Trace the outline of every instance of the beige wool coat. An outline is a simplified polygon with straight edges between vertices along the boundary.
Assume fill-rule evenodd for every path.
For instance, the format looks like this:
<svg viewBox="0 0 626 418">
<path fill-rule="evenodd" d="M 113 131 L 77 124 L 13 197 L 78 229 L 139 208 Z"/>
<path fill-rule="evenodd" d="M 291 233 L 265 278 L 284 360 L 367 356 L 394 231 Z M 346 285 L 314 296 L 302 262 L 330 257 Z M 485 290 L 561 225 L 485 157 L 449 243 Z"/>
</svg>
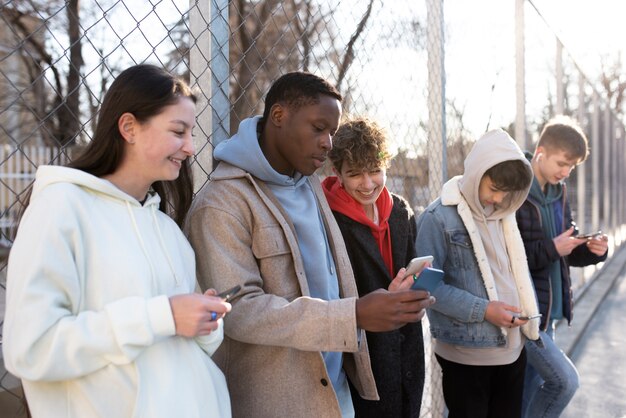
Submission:
<svg viewBox="0 0 626 418">
<path fill-rule="evenodd" d="M 233 301 L 233 309 L 225 318 L 225 340 L 213 357 L 226 376 L 232 404 L 233 417 L 249 418 L 302 417 L 341 417 L 341 412 L 321 352 L 336 351 L 344 352 L 344 368 L 351 382 L 365 399 L 377 400 L 378 396 L 372 372 L 364 332 L 357 329 L 355 305 L 358 295 L 348 256 L 339 230 L 324 196 L 317 176 L 313 175 L 309 179 L 318 200 L 338 274 L 341 299 L 329 301 L 311 298 L 294 228 L 280 204 L 264 182 L 225 162 L 220 162 L 210 181 L 197 196 L 188 217 L 185 230 L 196 253 L 198 279 L 202 289 L 212 288 L 222 291 L 237 284 L 242 285 L 242 290 Z"/>
</svg>

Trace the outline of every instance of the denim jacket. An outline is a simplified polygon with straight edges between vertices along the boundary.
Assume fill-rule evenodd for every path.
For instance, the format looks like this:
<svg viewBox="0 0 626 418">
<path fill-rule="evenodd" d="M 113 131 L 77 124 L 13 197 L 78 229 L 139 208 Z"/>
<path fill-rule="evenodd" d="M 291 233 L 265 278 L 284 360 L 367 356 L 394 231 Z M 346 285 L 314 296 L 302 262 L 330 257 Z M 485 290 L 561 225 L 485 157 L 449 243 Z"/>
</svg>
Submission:
<svg viewBox="0 0 626 418">
<path fill-rule="evenodd" d="M 459 191 L 460 176 L 452 179 L 444 185 L 441 198 L 433 202 L 418 219 L 416 245 L 418 256 L 427 255 L 434 255 L 433 267 L 442 269 L 445 273 L 443 285 L 438 287 L 433 293 L 438 301 L 428 311 L 432 336 L 448 344 L 478 348 L 505 346 L 507 329 L 498 327 L 485 320 L 485 314 L 488 303 L 498 299 L 495 284 L 483 245 L 469 207 Z M 538 309 L 528 269 L 522 240 L 517 228 L 514 213 L 502 220 L 507 249 L 523 312 L 529 314 L 537 313 Z M 521 330 L 530 339 L 535 340 L 539 339 L 538 328 L 538 321 L 529 321 Z"/>
</svg>

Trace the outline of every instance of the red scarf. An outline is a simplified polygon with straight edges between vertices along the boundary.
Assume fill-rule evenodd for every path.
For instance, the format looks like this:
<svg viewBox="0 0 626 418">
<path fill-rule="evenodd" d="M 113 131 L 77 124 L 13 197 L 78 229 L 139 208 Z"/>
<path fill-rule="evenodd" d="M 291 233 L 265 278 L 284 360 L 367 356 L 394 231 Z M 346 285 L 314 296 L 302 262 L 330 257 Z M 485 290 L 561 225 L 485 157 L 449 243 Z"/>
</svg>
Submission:
<svg viewBox="0 0 626 418">
<path fill-rule="evenodd" d="M 392 197 L 385 186 L 376 202 L 379 219 L 379 224 L 377 225 L 368 218 L 362 205 L 349 195 L 340 184 L 336 176 L 329 176 L 322 183 L 324 192 L 331 209 L 344 215 L 357 222 L 370 227 L 373 236 L 377 243 L 384 262 L 389 271 L 391 278 L 394 279 L 391 238 L 388 221 L 393 205 Z"/>
</svg>

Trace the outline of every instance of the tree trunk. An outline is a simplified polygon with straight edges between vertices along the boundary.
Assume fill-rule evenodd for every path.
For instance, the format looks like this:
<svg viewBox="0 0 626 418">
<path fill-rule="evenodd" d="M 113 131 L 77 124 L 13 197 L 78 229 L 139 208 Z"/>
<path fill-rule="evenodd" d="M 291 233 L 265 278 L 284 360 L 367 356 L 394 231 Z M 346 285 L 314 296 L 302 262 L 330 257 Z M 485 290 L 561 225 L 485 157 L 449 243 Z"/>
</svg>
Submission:
<svg viewBox="0 0 626 418">
<path fill-rule="evenodd" d="M 61 146 L 74 144 L 79 134 L 81 124 L 80 121 L 79 96 L 80 90 L 80 72 L 83 64 L 82 53 L 82 47 L 80 33 L 79 0 L 69 0 L 67 4 L 68 30 L 68 34 L 70 43 L 70 61 L 67 76 L 66 95 L 64 101 L 58 109 L 58 130 L 55 136 Z"/>
</svg>

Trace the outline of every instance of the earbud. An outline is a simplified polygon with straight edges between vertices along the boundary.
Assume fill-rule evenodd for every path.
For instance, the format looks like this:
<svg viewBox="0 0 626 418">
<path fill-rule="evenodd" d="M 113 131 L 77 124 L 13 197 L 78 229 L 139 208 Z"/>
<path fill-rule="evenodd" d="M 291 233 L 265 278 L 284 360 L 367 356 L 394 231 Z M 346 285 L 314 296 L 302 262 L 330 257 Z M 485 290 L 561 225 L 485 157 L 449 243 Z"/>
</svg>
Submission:
<svg viewBox="0 0 626 418">
<path fill-rule="evenodd" d="M 537 156 L 537 160 L 538 162 L 541 158 L 543 154 L 541 153 L 540 152 Z"/>
</svg>

